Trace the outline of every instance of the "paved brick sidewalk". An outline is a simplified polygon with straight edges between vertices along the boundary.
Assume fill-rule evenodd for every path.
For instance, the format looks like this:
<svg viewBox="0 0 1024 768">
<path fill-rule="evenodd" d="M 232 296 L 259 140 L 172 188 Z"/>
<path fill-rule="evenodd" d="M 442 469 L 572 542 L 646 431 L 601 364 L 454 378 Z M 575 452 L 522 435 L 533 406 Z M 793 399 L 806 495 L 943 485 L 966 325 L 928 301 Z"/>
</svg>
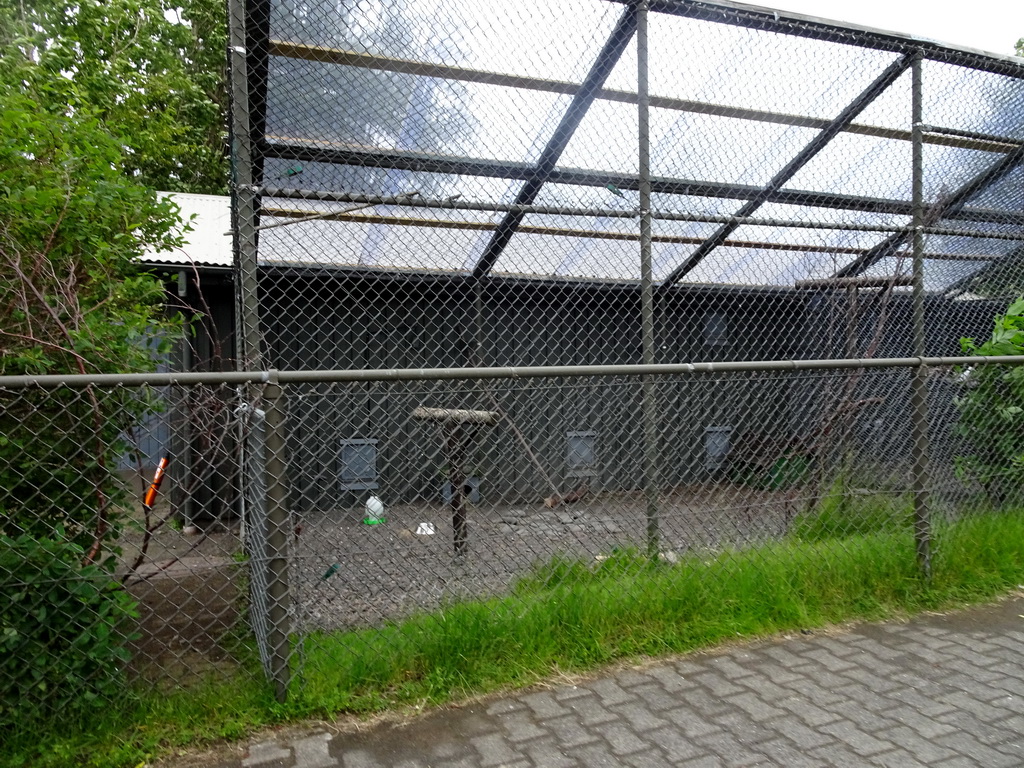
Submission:
<svg viewBox="0 0 1024 768">
<path fill-rule="evenodd" d="M 1024 766 L 1024 597 L 998 604 L 899 624 L 862 625 L 844 633 L 805 635 L 735 647 L 716 654 L 701 654 L 639 668 L 621 670 L 584 682 L 525 692 L 435 712 L 401 723 L 382 723 L 354 732 L 309 731 L 240 746 L 235 753 L 193 757 L 187 764 L 223 768 L 419 768 L 445 766 L 456 768 L 595 766 L 926 766 L 942 768 Z"/>
</svg>

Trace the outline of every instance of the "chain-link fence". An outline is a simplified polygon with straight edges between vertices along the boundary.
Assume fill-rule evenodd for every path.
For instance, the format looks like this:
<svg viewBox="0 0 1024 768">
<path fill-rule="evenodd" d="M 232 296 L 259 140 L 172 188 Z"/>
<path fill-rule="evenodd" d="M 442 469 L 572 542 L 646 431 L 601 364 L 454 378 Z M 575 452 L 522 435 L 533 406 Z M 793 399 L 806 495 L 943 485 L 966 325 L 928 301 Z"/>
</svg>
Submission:
<svg viewBox="0 0 1024 768">
<path fill-rule="evenodd" d="M 0 444 L 0 507 L 6 548 L 0 570 L 5 596 L 3 689 L 26 703 L 56 702 L 70 680 L 104 698 L 135 682 L 183 685 L 219 675 L 268 676 L 283 696 L 297 680 L 316 679 L 335 654 L 349 654 L 407 621 L 443 621 L 444 610 L 464 601 L 525 600 L 523 584 L 545 585 L 558 564 L 591 572 L 613 559 L 625 590 L 652 563 L 672 568 L 707 568 L 704 578 L 728 578 L 719 568 L 734 560 L 778 557 L 778 546 L 811 543 L 823 569 L 871 536 L 901 540 L 906 562 L 942 544 L 942 531 L 964 519 L 1020 507 L 1019 426 L 998 388 L 1015 381 L 1021 368 L 999 363 L 954 366 L 934 359 L 924 370 L 929 412 L 927 443 L 914 439 L 914 360 L 696 363 L 670 367 L 243 374 L 143 375 L 156 385 L 56 383 L 41 378 L 0 380 L 4 440 Z M 654 476 L 649 475 L 644 414 L 649 397 L 655 404 Z M 169 458 L 158 496 L 150 491 L 155 458 Z M 930 480 L 917 488 L 916 463 L 927 454 Z"/>
<path fill-rule="evenodd" d="M 927 573 L 945 531 L 967 517 L 1019 508 L 1019 357 L 989 364 L 953 363 L 965 336 L 984 341 L 1021 287 L 1024 234 L 1024 65 L 895 35 L 731 6 L 680 0 L 462 3 L 443 0 L 230 0 L 235 297 L 204 288 L 202 264 L 179 289 L 210 321 L 206 345 L 236 359 L 239 372 L 67 380 L 0 378 L 0 505 L 5 603 L 3 689 L 42 702 L 70 680 L 111 699 L 125 681 L 233 674 L 267 676 L 281 698 L 373 638 L 395 639 L 404 622 L 438 622 L 451 604 L 524 605 L 566 574 L 612 573 L 624 600 L 641 600 L 637 579 L 650 564 L 715 580 L 741 559 L 787 556 L 787 545 L 826 564 L 870 537 L 892 537 L 901 557 Z M 1002 322 L 985 354 L 1019 352 L 1016 325 Z M 212 363 L 186 344 L 180 368 L 209 371 Z M 168 477 L 152 503 L 140 502 L 165 457 Z"/>
</svg>

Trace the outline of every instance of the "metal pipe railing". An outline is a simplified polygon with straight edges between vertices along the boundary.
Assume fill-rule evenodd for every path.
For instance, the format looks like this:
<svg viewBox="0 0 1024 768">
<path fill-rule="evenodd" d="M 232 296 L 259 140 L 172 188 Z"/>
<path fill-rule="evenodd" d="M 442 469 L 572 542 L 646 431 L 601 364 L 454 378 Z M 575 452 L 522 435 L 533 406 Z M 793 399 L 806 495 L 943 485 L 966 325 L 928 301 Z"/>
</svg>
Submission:
<svg viewBox="0 0 1024 768">
<path fill-rule="evenodd" d="M 989 365 L 1024 365 L 1024 355 L 1009 356 L 968 356 L 816 359 L 678 363 L 645 365 L 633 364 L 427 368 L 393 369 L 263 371 L 230 373 L 165 373 L 42 375 L 0 376 L 0 389 L 106 386 L 185 386 L 227 384 L 364 382 L 497 379 L 567 378 L 597 376 L 687 375 L 717 373 L 773 372 L 858 369 L 934 367 Z"/>
</svg>

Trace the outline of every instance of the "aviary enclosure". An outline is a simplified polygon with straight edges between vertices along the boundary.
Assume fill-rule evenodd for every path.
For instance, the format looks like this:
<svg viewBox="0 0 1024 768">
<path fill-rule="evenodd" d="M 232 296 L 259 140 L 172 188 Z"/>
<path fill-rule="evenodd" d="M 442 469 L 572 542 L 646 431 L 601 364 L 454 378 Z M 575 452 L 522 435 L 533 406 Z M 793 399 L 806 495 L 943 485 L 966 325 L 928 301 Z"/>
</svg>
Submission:
<svg viewBox="0 0 1024 768">
<path fill-rule="evenodd" d="M 907 535 L 909 559 L 927 576 L 941 526 L 966 516 L 1015 508 L 1013 452 L 985 451 L 1024 438 L 1015 400 L 1017 369 L 966 354 L 961 337 L 986 341 L 1024 285 L 1024 65 L 1022 61 L 720 0 L 500 0 L 230 0 L 236 373 L 138 378 L 166 388 L 171 426 L 187 447 L 172 469 L 180 507 L 214 442 L 225 456 L 222 508 L 238 511 L 248 567 L 249 613 L 266 671 L 283 698 L 302 659 L 328 646 L 330 632 L 379 630 L 456 601 L 510 594 L 554 561 L 598 568 L 610 558 L 688 568 L 792 540 L 821 542 L 821 558 L 873 534 Z M 1011 330 L 989 355 L 1014 352 Z M 997 392 L 999 403 L 972 402 L 972 393 Z"/>
<path fill-rule="evenodd" d="M 1015 292 L 1024 234 L 1024 69 L 1020 62 L 737 4 L 694 2 L 455 3 L 407 0 L 341 3 L 273 0 L 231 5 L 239 355 L 245 370 L 350 372 L 287 386 L 287 500 L 247 506 L 273 528 L 303 523 L 270 581 L 288 579 L 290 631 L 372 625 L 458 597 L 506 590 L 532 563 L 558 555 L 599 559 L 628 546 L 662 560 L 781 539 L 829 503 L 837 539 L 869 501 L 914 531 L 920 566 L 927 572 L 933 520 L 957 515 L 984 490 L 961 469 L 972 448 L 959 437 L 957 401 L 970 385 L 970 373 L 921 359 L 962 354 L 960 337 L 985 338 Z M 361 523 L 369 496 L 386 505 L 386 524 Z"/>
</svg>

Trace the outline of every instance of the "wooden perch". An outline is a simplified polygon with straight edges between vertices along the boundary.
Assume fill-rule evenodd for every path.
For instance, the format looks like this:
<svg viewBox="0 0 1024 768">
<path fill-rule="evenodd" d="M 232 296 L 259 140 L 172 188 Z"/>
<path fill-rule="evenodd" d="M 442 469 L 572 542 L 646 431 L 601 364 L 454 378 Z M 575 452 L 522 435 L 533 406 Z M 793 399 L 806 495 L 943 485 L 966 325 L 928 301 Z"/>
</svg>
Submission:
<svg viewBox="0 0 1024 768">
<path fill-rule="evenodd" d="M 412 415 L 414 419 L 433 421 L 444 424 L 480 424 L 493 425 L 499 420 L 499 414 L 492 411 L 453 409 L 438 408 L 419 406 L 413 410 Z"/>
</svg>

